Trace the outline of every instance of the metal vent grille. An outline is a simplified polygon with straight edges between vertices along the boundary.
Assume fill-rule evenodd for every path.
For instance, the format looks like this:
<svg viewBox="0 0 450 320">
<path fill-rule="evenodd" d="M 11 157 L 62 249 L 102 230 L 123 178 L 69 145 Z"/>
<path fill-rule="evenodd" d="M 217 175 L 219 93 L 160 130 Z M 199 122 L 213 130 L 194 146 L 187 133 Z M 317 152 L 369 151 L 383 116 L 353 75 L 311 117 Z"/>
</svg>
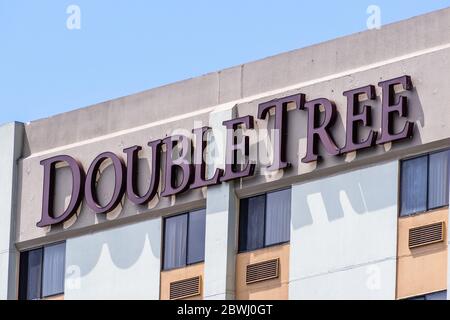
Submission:
<svg viewBox="0 0 450 320">
<path fill-rule="evenodd" d="M 267 280 L 271 279 L 278 278 L 279 274 L 279 258 L 254 264 L 247 265 L 246 272 L 246 284 L 250 284 Z"/>
<path fill-rule="evenodd" d="M 427 245 L 444 241 L 444 222 L 441 222 L 428 225 L 410 229 L 409 232 L 409 248 L 415 248 Z"/>
<path fill-rule="evenodd" d="M 201 276 L 196 277 L 192 278 L 174 282 L 170 283 L 170 300 L 177 300 L 197 296 L 201 294 Z"/>
</svg>

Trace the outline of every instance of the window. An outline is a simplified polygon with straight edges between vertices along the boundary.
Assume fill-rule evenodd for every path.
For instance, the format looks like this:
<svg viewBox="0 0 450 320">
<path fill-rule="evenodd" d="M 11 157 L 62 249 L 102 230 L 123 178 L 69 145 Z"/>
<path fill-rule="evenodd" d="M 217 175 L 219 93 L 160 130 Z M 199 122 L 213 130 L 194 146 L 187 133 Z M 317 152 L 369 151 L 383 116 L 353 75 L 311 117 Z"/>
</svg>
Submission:
<svg viewBox="0 0 450 320">
<path fill-rule="evenodd" d="M 28 251 L 22 252 L 20 256 L 19 297 L 22 300 L 35 300 L 57 295 L 64 293 L 65 259 L 65 243 L 58 243 L 60 244 L 51 245 Z"/>
<path fill-rule="evenodd" d="M 447 300 L 447 291 L 439 291 L 441 292 L 437 292 L 424 295 L 411 298 L 407 299 L 410 300 Z"/>
<path fill-rule="evenodd" d="M 406 216 L 446 206 L 449 204 L 448 185 L 449 181 L 448 179 L 449 151 L 443 151 L 401 161 L 401 201 L 400 216 Z"/>
<path fill-rule="evenodd" d="M 205 241 L 205 226 L 206 212 L 204 209 L 171 217 L 165 219 L 164 228 L 164 250 L 163 269 L 167 270 L 184 267 L 186 266 L 204 261 Z"/>
<path fill-rule="evenodd" d="M 287 189 L 245 199 L 242 199 L 240 203 L 239 228 L 239 252 L 245 252 L 260 249 L 266 247 L 289 242 L 290 238 L 291 199 L 291 190 Z"/>
</svg>

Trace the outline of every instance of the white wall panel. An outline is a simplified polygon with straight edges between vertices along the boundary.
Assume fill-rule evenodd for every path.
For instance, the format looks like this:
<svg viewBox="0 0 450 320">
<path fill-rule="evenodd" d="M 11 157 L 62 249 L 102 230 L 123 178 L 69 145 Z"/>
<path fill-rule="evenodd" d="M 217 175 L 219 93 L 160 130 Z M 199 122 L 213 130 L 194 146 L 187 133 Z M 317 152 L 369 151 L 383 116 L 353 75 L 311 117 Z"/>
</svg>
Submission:
<svg viewBox="0 0 450 320">
<path fill-rule="evenodd" d="M 346 298 L 372 298 L 395 299 L 395 291 L 397 228 L 397 184 L 398 166 L 396 161 L 294 186 L 292 190 L 292 213 L 290 267 L 290 299 L 331 298 L 335 297 Z M 366 283 L 377 269 L 380 273 L 380 285 L 376 291 Z"/>
<path fill-rule="evenodd" d="M 0 300 L 11 299 L 15 299 L 17 295 L 16 280 L 16 271 L 17 251 L 14 245 L 16 220 L 16 212 L 17 163 L 22 151 L 23 129 L 23 125 L 16 122 L 0 125 L 0 228 Z"/>
<path fill-rule="evenodd" d="M 388 260 L 372 264 L 365 264 L 361 266 L 353 266 L 348 269 L 335 270 L 331 272 L 314 276 L 290 283 L 290 291 L 293 295 L 292 299 L 314 300 L 318 299 L 331 300 L 375 300 L 394 299 L 396 277 L 395 276 L 396 263 L 395 259 Z"/>
<path fill-rule="evenodd" d="M 205 248 L 205 271 L 204 296 L 205 300 L 221 300 L 234 298 L 235 276 L 236 232 L 236 199 L 234 191 L 234 184 L 230 182 L 214 186 L 208 187 L 207 192 L 206 223 Z M 210 115 L 210 125 L 217 137 L 215 141 L 216 146 L 216 150 L 222 150 L 218 156 L 214 160 L 214 165 L 208 166 L 209 172 L 214 172 L 216 168 L 224 168 L 225 158 L 225 145 L 226 131 L 222 122 L 233 118 L 235 110 L 231 108 L 227 110 L 212 112 Z"/>
<path fill-rule="evenodd" d="M 66 266 L 65 299 L 159 299 L 160 266 L 161 246 L 161 218 L 150 220 L 67 240 L 66 249 Z"/>
</svg>

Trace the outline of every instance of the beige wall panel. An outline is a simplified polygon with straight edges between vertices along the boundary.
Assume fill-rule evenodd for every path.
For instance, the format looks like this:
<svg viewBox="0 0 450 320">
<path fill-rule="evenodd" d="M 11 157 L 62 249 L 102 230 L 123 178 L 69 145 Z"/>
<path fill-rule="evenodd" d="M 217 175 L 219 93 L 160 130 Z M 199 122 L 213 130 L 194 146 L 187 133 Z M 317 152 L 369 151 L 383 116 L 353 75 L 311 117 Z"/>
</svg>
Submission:
<svg viewBox="0 0 450 320">
<path fill-rule="evenodd" d="M 251 252 L 238 254 L 236 262 L 236 300 L 262 300 L 266 299 L 275 300 L 279 299 L 284 300 L 288 299 L 289 265 L 289 255 L 290 247 L 289 243 L 284 245 L 271 247 Z M 279 276 L 278 278 L 250 284 L 246 285 L 246 265 L 253 264 L 269 260 L 279 258 Z"/>
<path fill-rule="evenodd" d="M 447 245 L 445 232 L 446 228 L 444 226 L 444 241 L 438 243 L 410 249 L 408 245 L 409 233 L 409 229 L 444 221 L 446 226 L 448 225 L 448 208 L 446 208 L 427 213 L 409 217 L 400 218 L 398 225 L 398 255 L 397 278 L 397 298 L 401 299 L 438 291 L 446 290 L 447 286 Z"/>
<path fill-rule="evenodd" d="M 161 277 L 160 300 L 170 300 L 170 283 L 177 281 L 193 278 L 199 276 L 201 277 L 201 281 L 200 288 L 201 295 L 185 299 L 186 300 L 203 300 L 204 274 L 204 263 L 200 263 L 186 267 L 167 271 L 161 271 Z"/>
<path fill-rule="evenodd" d="M 49 301 L 58 300 L 64 300 L 64 294 L 60 295 L 59 295 L 48 297 L 42 300 L 51 300 Z"/>
</svg>

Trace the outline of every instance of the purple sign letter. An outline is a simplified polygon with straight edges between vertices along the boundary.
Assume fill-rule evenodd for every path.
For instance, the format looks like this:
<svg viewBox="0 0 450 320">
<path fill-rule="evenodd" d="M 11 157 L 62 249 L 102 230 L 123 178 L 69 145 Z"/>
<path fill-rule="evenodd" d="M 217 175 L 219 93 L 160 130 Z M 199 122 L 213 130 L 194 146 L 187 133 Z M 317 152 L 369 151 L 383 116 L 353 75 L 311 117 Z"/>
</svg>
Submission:
<svg viewBox="0 0 450 320">
<path fill-rule="evenodd" d="M 124 165 L 121 159 L 113 153 L 109 152 L 105 152 L 96 157 L 90 166 L 87 174 L 85 186 L 85 196 L 86 204 L 96 213 L 107 213 L 115 209 L 121 200 L 124 192 L 124 183 L 125 179 L 124 175 L 125 171 Z M 111 159 L 115 174 L 114 190 L 113 195 L 109 203 L 102 207 L 98 202 L 96 191 L 96 175 L 102 163 L 107 159 Z"/>
<path fill-rule="evenodd" d="M 39 163 L 44 166 L 43 198 L 41 219 L 37 224 L 38 227 L 44 227 L 60 223 L 65 221 L 75 214 L 82 199 L 82 188 L 84 173 L 80 164 L 72 157 L 65 155 L 61 155 L 46 159 Z M 67 208 L 62 214 L 57 217 L 54 217 L 53 209 L 54 193 L 55 186 L 54 185 L 55 168 L 56 164 L 62 162 L 67 163 L 72 175 L 72 186 L 71 199 Z"/>
<path fill-rule="evenodd" d="M 370 101 L 376 98 L 375 87 L 371 85 L 364 87 L 344 92 L 343 95 L 347 97 L 347 110 L 346 133 L 346 146 L 340 151 L 343 153 L 347 153 L 366 148 L 374 146 L 376 144 L 377 132 L 371 130 L 367 138 L 360 142 L 357 123 L 362 122 L 362 126 L 371 126 L 372 119 L 371 114 L 371 106 L 363 106 L 361 112 L 359 112 L 359 97 L 365 93 Z"/>
<path fill-rule="evenodd" d="M 291 163 L 288 163 L 286 158 L 287 136 L 287 109 L 288 103 L 295 103 L 297 110 L 304 106 L 305 98 L 305 94 L 298 94 L 287 97 L 260 104 L 258 107 L 258 119 L 265 119 L 271 108 L 274 108 L 274 134 L 275 134 L 274 138 L 273 163 L 267 170 L 274 171 L 288 167 Z"/>
<path fill-rule="evenodd" d="M 335 104 L 329 100 L 324 98 L 317 99 L 307 102 L 302 109 L 306 109 L 308 112 L 307 139 L 307 154 L 301 161 L 305 163 L 316 161 L 319 159 L 318 150 L 318 138 L 322 142 L 327 152 L 331 155 L 336 155 L 340 154 L 340 150 L 336 145 L 329 131 L 330 127 L 334 125 L 336 119 L 337 113 Z M 324 121 L 320 124 L 320 106 L 324 106 Z"/>
<path fill-rule="evenodd" d="M 400 96 L 396 103 L 395 100 L 395 93 L 394 86 L 400 84 L 401 84 L 404 90 L 412 90 L 413 87 L 410 75 L 401 77 L 381 82 L 378 84 L 382 89 L 382 112 L 381 135 L 377 143 L 382 144 L 413 137 L 414 122 L 406 122 L 402 131 L 398 133 L 393 133 L 394 129 L 394 114 L 397 114 L 401 117 L 406 117 L 408 113 L 408 104 L 406 96 Z"/>
<path fill-rule="evenodd" d="M 163 142 L 166 146 L 165 169 L 165 175 L 164 190 L 161 192 L 161 196 L 167 197 L 176 194 L 184 192 L 188 189 L 193 177 L 193 168 L 190 162 L 191 154 L 191 142 L 188 137 L 180 135 L 164 138 Z M 177 173 L 181 171 L 182 178 L 177 187 Z M 174 149 L 178 152 L 179 156 L 176 160 L 173 157 Z M 181 150 L 175 149 L 180 143 L 181 145 Z"/>
<path fill-rule="evenodd" d="M 243 147 L 241 146 L 242 144 L 237 144 L 237 138 L 235 135 L 235 131 L 239 126 L 243 124 L 249 129 L 254 129 L 254 118 L 251 116 L 246 116 L 240 118 L 224 121 L 223 124 L 227 129 L 226 156 L 225 171 L 224 175 L 221 179 L 222 182 L 224 182 L 253 175 L 256 165 L 254 164 L 250 164 L 248 160 L 243 169 L 239 171 L 236 169 L 237 165 L 237 158 L 238 150 L 242 150 L 244 156 L 248 157 L 249 153 L 249 136 L 243 136 Z"/>
<path fill-rule="evenodd" d="M 137 192 L 138 188 L 137 184 L 138 180 L 138 153 L 142 148 L 139 146 L 134 146 L 123 150 L 123 152 L 127 154 L 127 168 L 126 191 L 128 199 L 136 205 L 142 205 L 152 200 L 152 198 L 156 195 L 160 179 L 160 151 L 162 142 L 161 140 L 157 140 L 148 143 L 151 149 L 152 162 L 150 184 L 148 191 L 143 196 L 139 196 Z"/>
<path fill-rule="evenodd" d="M 194 163 L 195 171 L 194 180 L 189 189 L 195 189 L 220 183 L 219 180 L 223 173 L 223 169 L 216 169 L 213 177 L 209 179 L 206 178 L 206 164 L 203 157 L 204 152 L 206 148 L 206 141 L 204 141 L 204 134 L 212 128 L 206 127 L 194 129 L 192 131 L 196 136 L 196 140 L 194 154 Z"/>
</svg>

